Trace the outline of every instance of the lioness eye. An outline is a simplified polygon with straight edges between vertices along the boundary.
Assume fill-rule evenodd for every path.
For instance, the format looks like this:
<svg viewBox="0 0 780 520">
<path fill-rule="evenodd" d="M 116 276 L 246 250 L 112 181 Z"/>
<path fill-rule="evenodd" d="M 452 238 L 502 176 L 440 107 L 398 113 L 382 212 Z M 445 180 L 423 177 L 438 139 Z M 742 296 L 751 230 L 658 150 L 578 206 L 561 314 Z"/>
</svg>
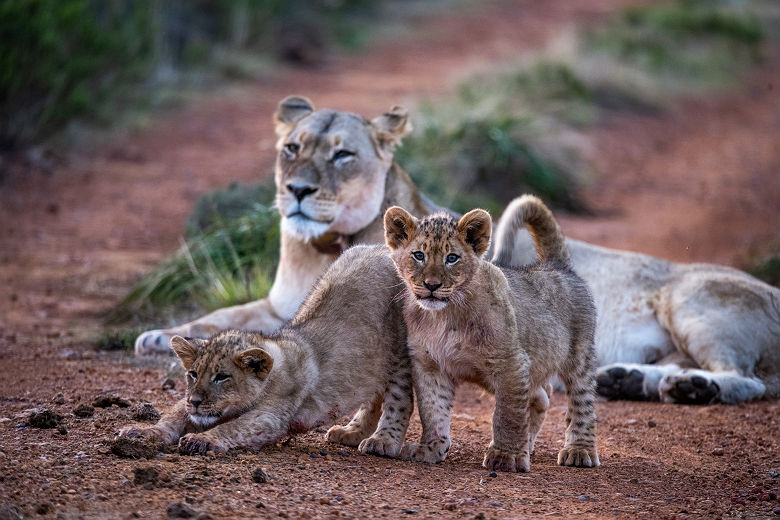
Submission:
<svg viewBox="0 0 780 520">
<path fill-rule="evenodd" d="M 191 370 L 191 371 L 188 372 L 188 376 L 194 381 L 195 380 L 197 380 L 197 372 Z"/>
<path fill-rule="evenodd" d="M 291 154 L 293 155 L 297 154 L 300 149 L 299 145 L 295 143 L 289 143 L 285 145 L 285 150 Z"/>
<path fill-rule="evenodd" d="M 223 373 L 219 373 L 214 376 L 213 381 L 215 383 L 221 383 L 225 381 L 230 378 L 230 375 Z"/>
<path fill-rule="evenodd" d="M 347 150 L 342 150 L 337 151 L 333 154 L 332 161 L 336 161 L 343 158 L 350 157 L 355 155 L 355 153 Z"/>
<path fill-rule="evenodd" d="M 424 253 L 420 251 L 415 251 L 417 252 L 413 252 L 412 254 L 415 259 L 416 260 L 421 262 L 423 261 L 425 257 Z"/>
<path fill-rule="evenodd" d="M 459 257 L 458 255 L 454 254 L 448 254 L 446 258 L 446 263 L 451 264 L 452 264 L 458 261 Z"/>
</svg>

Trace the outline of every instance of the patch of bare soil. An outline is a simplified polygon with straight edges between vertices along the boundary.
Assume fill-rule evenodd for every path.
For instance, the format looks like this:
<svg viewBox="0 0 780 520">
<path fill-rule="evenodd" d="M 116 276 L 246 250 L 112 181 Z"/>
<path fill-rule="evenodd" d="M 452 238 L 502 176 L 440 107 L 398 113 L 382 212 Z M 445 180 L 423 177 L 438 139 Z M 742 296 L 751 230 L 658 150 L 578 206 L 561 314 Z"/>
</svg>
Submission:
<svg viewBox="0 0 780 520">
<path fill-rule="evenodd" d="M 281 70 L 276 80 L 251 85 L 235 96 L 205 97 L 199 105 L 157 119 L 148 129 L 81 153 L 49 174 L 32 167 L 12 166 L 0 190 L 0 518 L 163 518 L 336 517 L 519 518 L 532 516 L 585 517 L 771 517 L 778 504 L 780 408 L 776 402 L 704 407 L 622 402 L 598 404 L 601 465 L 598 469 L 560 468 L 554 462 L 563 438 L 564 397 L 556 395 L 527 474 L 492 476 L 479 465 L 489 438 L 493 399 L 468 386 L 459 391 L 453 423 L 453 446 L 444 464 L 432 466 L 358 455 L 356 450 L 326 444 L 320 431 L 253 453 L 184 457 L 164 448 L 113 444 L 113 432 L 133 420 L 173 404 L 182 395 L 183 381 L 170 386 L 168 360 L 136 360 L 124 354 L 92 351 L 83 339 L 97 327 L 99 313 L 110 307 L 140 275 L 175 248 L 196 195 L 234 180 L 249 182 L 265 178 L 271 170 L 274 140 L 270 117 L 279 99 L 293 92 L 309 95 L 317 104 L 372 114 L 419 95 L 445 92 L 453 79 L 488 61 L 500 61 L 539 46 L 571 24 L 588 23 L 633 1 L 520 0 L 465 14 L 454 13 L 425 21 L 423 34 L 332 63 L 320 70 Z M 614 112 L 594 132 L 599 181 L 586 196 L 603 217 L 564 219 L 564 229 L 573 236 L 610 246 L 634 249 L 674 259 L 740 263 L 745 253 L 777 233 L 780 214 L 779 159 L 780 114 L 773 89 L 780 83 L 776 60 L 746 79 L 748 90 L 681 101 L 672 111 L 653 117 Z M 409 433 L 412 439 L 421 433 L 416 418 Z"/>
</svg>

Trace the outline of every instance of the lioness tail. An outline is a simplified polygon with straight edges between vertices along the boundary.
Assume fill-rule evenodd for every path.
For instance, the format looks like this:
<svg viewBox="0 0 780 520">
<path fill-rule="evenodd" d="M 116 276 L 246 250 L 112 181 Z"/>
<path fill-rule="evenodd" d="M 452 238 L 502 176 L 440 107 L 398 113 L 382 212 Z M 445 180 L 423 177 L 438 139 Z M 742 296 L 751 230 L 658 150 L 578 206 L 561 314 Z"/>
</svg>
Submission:
<svg viewBox="0 0 780 520">
<path fill-rule="evenodd" d="M 494 263 L 502 265 L 511 265 L 514 247 L 518 232 L 527 224 L 535 245 L 538 261 L 558 261 L 570 265 L 570 255 L 560 228 L 550 211 L 541 200 L 534 196 L 526 194 L 513 200 L 507 207 L 504 218 L 496 233 L 496 253 L 493 259 Z"/>
</svg>

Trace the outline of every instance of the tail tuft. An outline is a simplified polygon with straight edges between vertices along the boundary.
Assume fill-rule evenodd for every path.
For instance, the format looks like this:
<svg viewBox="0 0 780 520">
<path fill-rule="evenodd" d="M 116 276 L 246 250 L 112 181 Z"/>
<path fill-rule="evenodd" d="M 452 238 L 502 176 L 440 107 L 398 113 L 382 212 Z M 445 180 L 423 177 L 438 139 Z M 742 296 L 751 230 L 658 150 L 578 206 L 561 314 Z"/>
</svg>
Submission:
<svg viewBox="0 0 780 520">
<path fill-rule="evenodd" d="M 570 255 L 562 232 L 557 222 L 550 211 L 538 197 L 526 194 L 513 200 L 507 207 L 496 235 L 496 251 L 493 260 L 496 264 L 511 265 L 514 247 L 518 232 L 527 225 L 533 239 L 536 249 L 538 261 L 558 261 L 570 265 Z"/>
</svg>

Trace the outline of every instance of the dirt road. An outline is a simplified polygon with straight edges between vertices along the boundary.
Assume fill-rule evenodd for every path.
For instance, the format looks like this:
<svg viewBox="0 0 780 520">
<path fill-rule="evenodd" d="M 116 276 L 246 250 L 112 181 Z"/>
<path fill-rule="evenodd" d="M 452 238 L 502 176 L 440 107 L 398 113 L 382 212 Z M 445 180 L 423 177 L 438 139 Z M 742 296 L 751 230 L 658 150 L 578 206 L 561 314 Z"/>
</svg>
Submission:
<svg viewBox="0 0 780 520">
<path fill-rule="evenodd" d="M 270 118 L 278 100 L 290 93 L 307 94 L 318 105 L 358 111 L 370 116 L 400 102 L 412 106 L 417 96 L 443 93 L 468 70 L 533 50 L 573 24 L 589 23 L 633 1 L 520 0 L 476 13 L 457 13 L 425 21 L 424 31 L 334 62 L 320 70 L 282 70 L 271 80 L 205 97 L 195 106 L 156 118 L 148 128 L 75 155 L 70 163 L 49 174 L 34 168 L 13 167 L 0 192 L 0 520 L 18 514 L 51 518 L 159 518 L 193 511 L 217 518 L 275 517 L 306 518 L 337 517 L 522 518 L 532 516 L 637 517 L 769 517 L 778 506 L 780 406 L 769 401 L 740 406 L 687 407 L 647 403 L 598 403 L 601 468 L 593 470 L 560 468 L 553 463 L 563 437 L 564 399 L 556 395 L 527 475 L 490 475 L 478 465 L 489 437 L 493 399 L 468 386 L 459 393 L 453 425 L 454 444 L 446 463 L 433 467 L 358 455 L 356 451 L 325 444 L 321 433 L 311 433 L 257 454 L 237 453 L 215 457 L 181 457 L 171 454 L 132 462 L 112 455 L 103 442 L 132 416 L 131 408 L 96 408 L 94 415 L 78 419 L 71 412 L 105 393 L 121 396 L 134 405 L 147 400 L 162 410 L 182 394 L 182 381 L 168 391 L 161 388 L 168 371 L 157 361 L 145 363 L 119 354 L 92 351 L 83 339 L 98 327 L 98 315 L 125 293 L 138 276 L 175 248 L 196 195 L 234 180 L 250 182 L 264 178 L 272 168 L 274 140 Z M 744 89 L 701 99 L 685 99 L 659 117 L 613 112 L 592 132 L 594 160 L 601 175 L 586 197 L 599 214 L 597 218 L 563 218 L 564 230 L 572 236 L 615 247 L 629 248 L 678 260 L 736 264 L 777 234 L 780 220 L 780 108 L 776 101 L 780 70 L 775 58 L 761 70 L 748 75 Z M 53 410 L 64 417 L 64 432 L 22 426 L 33 408 Z M 263 466 L 271 479 L 266 483 L 254 483 L 252 473 Z M 420 435 L 416 420 L 409 436 Z"/>
</svg>

